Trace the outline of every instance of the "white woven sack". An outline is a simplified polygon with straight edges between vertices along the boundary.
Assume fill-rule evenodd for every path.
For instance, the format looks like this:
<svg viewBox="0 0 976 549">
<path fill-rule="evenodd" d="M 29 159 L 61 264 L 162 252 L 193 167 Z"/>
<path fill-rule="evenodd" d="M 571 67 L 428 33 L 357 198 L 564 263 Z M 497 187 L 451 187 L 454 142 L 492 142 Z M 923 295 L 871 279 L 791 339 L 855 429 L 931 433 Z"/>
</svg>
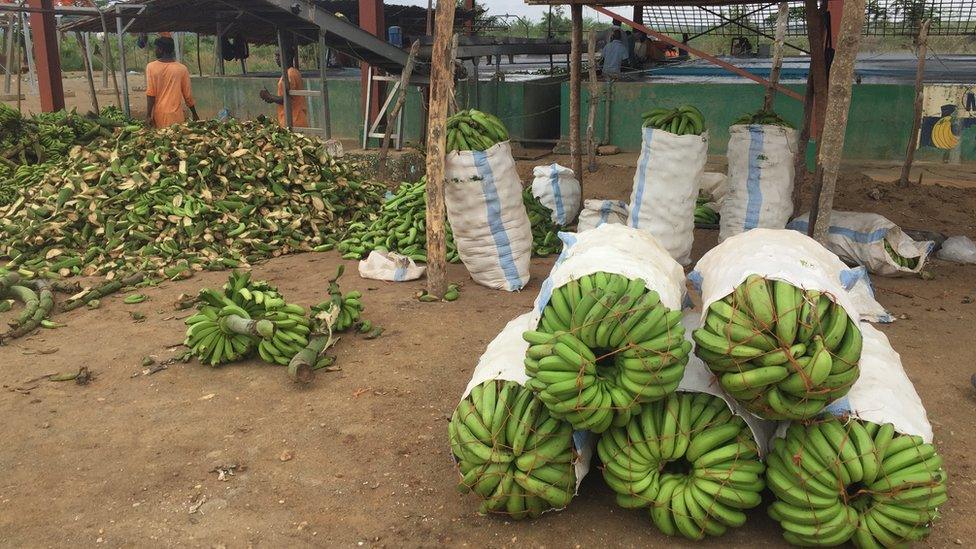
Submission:
<svg viewBox="0 0 976 549">
<path fill-rule="evenodd" d="M 689 264 L 694 235 L 694 214 L 699 187 L 707 158 L 708 140 L 707 132 L 702 135 L 678 135 L 662 130 L 644 127 L 642 145 L 630 200 L 629 225 L 652 234 L 682 266 Z"/>
<path fill-rule="evenodd" d="M 509 142 L 501 142 L 485 151 L 454 151 L 447 154 L 445 197 L 447 213 L 460 257 L 474 280 L 478 283 L 491 288 L 512 291 L 520 290 L 528 283 L 532 244 L 531 225 L 522 200 L 522 186 L 517 173 Z"/>
<path fill-rule="evenodd" d="M 623 201 L 591 199 L 584 200 L 584 207 L 579 216 L 577 227 L 577 232 L 583 232 L 597 227 L 605 223 L 616 224 L 626 224 L 629 213 L 627 204 Z"/>
<path fill-rule="evenodd" d="M 880 214 L 860 212 L 833 211 L 830 218 L 827 247 L 848 264 L 865 266 L 869 272 L 886 276 L 894 276 L 915 274 L 921 271 L 935 244 L 931 241 L 916 242 L 891 221 Z M 898 265 L 885 249 L 885 241 L 900 255 L 907 258 L 918 258 L 918 263 L 914 269 Z M 788 223 L 788 228 L 806 234 L 809 228 L 809 212 Z"/>
<path fill-rule="evenodd" d="M 730 129 L 730 138 L 727 151 L 728 163 L 728 190 L 720 211 L 720 226 L 719 241 L 755 228 L 783 229 L 793 212 L 794 164 L 797 141 L 796 131 L 785 127 L 772 125 L 732 125 Z"/>
<path fill-rule="evenodd" d="M 581 186 L 572 169 L 554 163 L 547 166 L 536 166 L 533 171 L 532 194 L 545 206 L 551 210 L 553 222 L 560 226 L 570 225 L 576 217 L 580 210 L 581 198 Z"/>
</svg>

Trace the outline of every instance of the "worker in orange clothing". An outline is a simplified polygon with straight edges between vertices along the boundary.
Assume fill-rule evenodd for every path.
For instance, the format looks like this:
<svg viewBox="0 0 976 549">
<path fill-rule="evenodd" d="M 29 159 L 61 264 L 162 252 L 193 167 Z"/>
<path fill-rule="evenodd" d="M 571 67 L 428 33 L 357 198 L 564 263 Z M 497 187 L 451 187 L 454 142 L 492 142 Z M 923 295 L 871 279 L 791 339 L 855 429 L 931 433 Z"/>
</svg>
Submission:
<svg viewBox="0 0 976 549">
<path fill-rule="evenodd" d="M 301 72 L 298 68 L 297 55 L 297 48 L 285 48 L 285 61 L 288 68 L 287 72 L 289 89 L 293 91 L 304 89 Z M 292 96 L 290 100 L 292 113 L 292 127 L 308 128 L 308 111 L 307 98 L 303 96 Z M 268 103 L 277 103 L 277 116 L 280 126 L 286 126 L 284 103 L 283 97 L 285 92 L 283 78 L 279 78 L 277 95 L 273 95 L 265 88 L 260 93 L 261 99 Z M 276 62 L 281 66 L 280 55 L 276 53 Z"/>
<path fill-rule="evenodd" d="M 161 37 L 155 40 L 155 53 L 157 60 L 149 63 L 146 68 L 147 121 L 150 125 L 160 128 L 185 122 L 184 102 L 191 112 L 193 120 L 199 120 L 191 92 L 190 77 L 187 67 L 175 60 L 175 44 L 172 38 Z"/>
</svg>

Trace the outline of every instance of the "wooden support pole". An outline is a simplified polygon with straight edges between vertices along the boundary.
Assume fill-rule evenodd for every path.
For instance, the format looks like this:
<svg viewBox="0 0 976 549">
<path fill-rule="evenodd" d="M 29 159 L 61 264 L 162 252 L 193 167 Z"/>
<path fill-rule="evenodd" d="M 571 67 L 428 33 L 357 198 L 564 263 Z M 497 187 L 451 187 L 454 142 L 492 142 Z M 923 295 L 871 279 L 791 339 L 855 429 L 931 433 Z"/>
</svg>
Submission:
<svg viewBox="0 0 976 549">
<path fill-rule="evenodd" d="M 290 45 L 283 28 L 277 28 L 277 38 L 279 50 L 279 56 L 282 73 L 282 83 L 283 93 L 282 97 L 285 117 L 285 126 L 289 129 L 293 128 L 293 115 L 292 102 L 290 92 L 289 71 L 293 63 L 290 53 Z"/>
<path fill-rule="evenodd" d="M 913 119 L 913 126 L 910 134 L 906 152 L 905 162 L 902 169 L 898 185 L 906 188 L 910 183 L 909 177 L 918 143 L 921 124 L 924 86 L 923 88 L 926 58 L 927 40 L 931 20 L 927 19 L 922 24 L 918 36 L 918 60 L 915 84 L 915 95 Z"/>
<path fill-rule="evenodd" d="M 93 70 L 90 64 L 90 59 L 86 53 L 87 51 L 87 42 L 80 31 L 75 31 L 74 35 L 79 45 L 82 56 L 85 69 L 86 77 L 92 102 L 93 112 L 97 113 L 100 111 L 94 81 Z"/>
<path fill-rule="evenodd" d="M 5 36 L 5 49 L 4 66 L 5 70 L 4 79 L 4 94 L 10 94 L 12 81 L 14 52 L 15 36 L 15 26 L 13 14 L 9 14 L 8 18 L 8 24 Z"/>
<path fill-rule="evenodd" d="M 431 54 L 430 100 L 427 139 L 426 172 L 426 226 L 428 267 L 427 276 L 427 292 L 440 298 L 445 294 L 447 285 L 446 272 L 445 203 L 444 196 L 446 152 L 446 126 L 449 103 L 453 94 L 454 80 L 454 68 L 451 60 L 456 2 L 452 0 L 439 0 L 436 7 L 435 24 L 435 39 Z"/>
<path fill-rule="evenodd" d="M 835 37 L 836 51 L 832 65 L 830 82 L 827 101 L 828 105 L 820 146 L 819 161 L 815 186 L 815 200 L 810 217 L 810 236 L 824 244 L 827 238 L 836 183 L 839 173 L 842 157 L 851 101 L 853 75 L 858 51 L 865 12 L 865 0 L 848 0 L 844 10 L 839 37 Z"/>
<path fill-rule="evenodd" d="M 777 18 L 777 24 L 775 32 L 775 38 L 773 46 L 773 55 L 769 83 L 766 89 L 763 106 L 763 111 L 772 111 L 774 102 L 776 87 L 779 81 L 783 60 L 784 41 L 789 17 L 789 3 L 784 1 L 780 3 Z"/>
<path fill-rule="evenodd" d="M 127 71 L 124 37 L 125 35 L 123 22 L 120 8 L 116 5 L 116 19 L 117 35 L 119 50 L 120 66 L 122 81 L 122 108 L 126 116 L 131 116 L 131 106 L 128 82 Z"/>
<path fill-rule="evenodd" d="M 822 14 L 818 5 L 818 0 L 805 0 L 805 11 L 807 22 L 807 30 L 811 53 L 809 62 L 804 105 L 803 125 L 801 129 L 794 165 L 796 175 L 793 198 L 794 214 L 798 214 L 801 210 L 803 189 L 808 183 L 808 172 L 806 166 L 806 158 L 810 140 L 813 139 L 819 148 L 819 132 L 822 127 L 823 110 L 827 103 L 826 92 L 827 85 L 826 62 L 824 54 L 824 26 Z"/>
<path fill-rule="evenodd" d="M 378 156 L 378 165 L 379 179 L 385 180 L 387 175 L 387 167 L 386 163 L 393 129 L 398 116 L 405 102 L 407 92 L 417 56 L 419 52 L 420 42 L 416 39 L 411 46 L 410 52 L 399 81 L 397 98 L 391 109 L 388 111 L 384 134 L 382 139 L 380 152 Z"/>
<path fill-rule="evenodd" d="M 320 87 L 320 97 L 322 105 L 322 126 L 325 139 L 331 139 L 332 135 L 331 120 L 331 113 L 327 72 L 330 49 L 326 42 L 326 29 L 320 27 L 319 40 L 320 74 L 319 73 Z"/>
<path fill-rule="evenodd" d="M 582 152 L 580 131 L 581 93 L 581 68 L 582 46 L 582 6 L 574 3 L 571 7 L 572 28 L 571 33 L 571 44 L 569 118 L 570 132 L 570 149 L 572 160 L 572 169 L 578 178 L 582 178 Z"/>
<path fill-rule="evenodd" d="M 53 112 L 61 110 L 65 107 L 60 58 L 57 35 L 57 24 L 53 9 L 54 5 L 52 0 L 29 0 L 28 4 L 31 8 L 39 11 L 31 13 L 29 30 L 25 28 L 25 37 L 33 33 L 33 50 L 28 52 L 28 60 L 35 57 L 36 72 L 41 110 L 45 112 Z"/>
<path fill-rule="evenodd" d="M 202 67 L 202 61 L 200 47 L 201 49 L 200 37 L 200 33 L 195 33 L 196 47 L 196 57 L 198 68 L 198 74 L 201 78 L 203 76 Z"/>
<path fill-rule="evenodd" d="M 597 145 L 595 135 L 595 119 L 598 100 L 599 88 L 599 84 L 597 80 L 596 65 L 596 31 L 592 27 L 589 31 L 588 42 L 588 53 L 589 99 L 587 129 L 587 141 L 589 161 L 588 169 L 591 173 L 597 171 L 596 153 Z M 577 179 L 582 183 L 582 174 L 576 174 Z"/>
</svg>

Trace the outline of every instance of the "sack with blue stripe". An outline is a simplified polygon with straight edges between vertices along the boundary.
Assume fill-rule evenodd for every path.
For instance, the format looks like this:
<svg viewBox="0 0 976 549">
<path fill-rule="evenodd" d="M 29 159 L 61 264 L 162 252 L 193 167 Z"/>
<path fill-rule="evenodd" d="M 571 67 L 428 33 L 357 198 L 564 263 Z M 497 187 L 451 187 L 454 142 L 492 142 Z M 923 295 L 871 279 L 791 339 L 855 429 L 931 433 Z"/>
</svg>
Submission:
<svg viewBox="0 0 976 549">
<path fill-rule="evenodd" d="M 445 196 L 447 213 L 459 255 L 475 282 L 494 289 L 516 291 L 521 289 L 529 282 L 529 270 L 533 241 L 530 222 L 523 202 L 521 182 L 517 173 L 509 142 L 501 142 L 484 151 L 455 151 L 447 153 Z"/>
<path fill-rule="evenodd" d="M 584 209 L 580 212 L 577 227 L 577 232 L 582 232 L 593 229 L 604 224 L 618 224 L 623 225 L 627 223 L 629 212 L 627 202 L 615 200 L 588 199 L 584 201 Z"/>
<path fill-rule="evenodd" d="M 797 149 L 797 135 L 795 130 L 781 126 L 751 124 L 730 126 L 730 137 L 727 150 L 728 164 L 728 190 L 720 211 L 720 226 L 719 241 L 755 228 L 784 229 L 793 211 L 794 169 L 795 153 Z"/>
<path fill-rule="evenodd" d="M 909 275 L 919 273 L 923 268 L 927 258 L 934 247 L 934 241 L 916 241 L 903 232 L 896 224 L 880 214 L 860 212 L 832 211 L 826 247 L 848 264 L 865 266 L 869 272 L 885 276 Z M 788 228 L 807 234 L 809 227 L 809 212 L 789 222 Z"/>
<path fill-rule="evenodd" d="M 554 163 L 550 165 L 535 167 L 533 171 L 532 194 L 545 206 L 552 211 L 552 221 L 558 225 L 565 226 L 571 224 L 579 212 L 581 200 L 581 186 L 572 169 Z"/>
<path fill-rule="evenodd" d="M 694 235 L 694 213 L 701 179 L 707 158 L 708 144 L 708 134 L 698 135 L 691 134 L 679 135 L 650 127 L 644 127 L 642 146 L 630 199 L 629 226 L 649 232 L 682 265 L 689 265 Z"/>
</svg>

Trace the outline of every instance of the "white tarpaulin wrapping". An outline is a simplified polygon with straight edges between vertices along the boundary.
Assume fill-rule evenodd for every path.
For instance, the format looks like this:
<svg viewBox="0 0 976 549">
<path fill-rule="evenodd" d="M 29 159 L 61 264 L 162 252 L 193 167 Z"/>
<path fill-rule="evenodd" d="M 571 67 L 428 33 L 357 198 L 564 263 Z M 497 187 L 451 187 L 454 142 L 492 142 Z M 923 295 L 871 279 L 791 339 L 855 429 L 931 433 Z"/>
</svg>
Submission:
<svg viewBox="0 0 976 549">
<path fill-rule="evenodd" d="M 707 132 L 703 135 L 676 135 L 666 131 L 644 127 L 642 146 L 630 200 L 630 214 L 628 223 L 631 227 L 650 232 L 681 265 L 689 264 L 694 235 L 694 214 L 699 187 L 707 158 L 708 142 Z"/>
<path fill-rule="evenodd" d="M 577 227 L 577 232 L 583 232 L 607 223 L 612 224 L 626 224 L 629 215 L 627 202 L 611 200 L 588 199 L 584 201 L 584 207 L 579 216 Z"/>
<path fill-rule="evenodd" d="M 533 242 L 530 222 L 523 203 L 522 188 L 508 142 L 501 142 L 486 151 L 455 151 L 447 154 L 445 197 L 447 213 L 460 258 L 475 281 L 490 288 L 517 291 L 529 282 L 529 266 Z"/>
</svg>

